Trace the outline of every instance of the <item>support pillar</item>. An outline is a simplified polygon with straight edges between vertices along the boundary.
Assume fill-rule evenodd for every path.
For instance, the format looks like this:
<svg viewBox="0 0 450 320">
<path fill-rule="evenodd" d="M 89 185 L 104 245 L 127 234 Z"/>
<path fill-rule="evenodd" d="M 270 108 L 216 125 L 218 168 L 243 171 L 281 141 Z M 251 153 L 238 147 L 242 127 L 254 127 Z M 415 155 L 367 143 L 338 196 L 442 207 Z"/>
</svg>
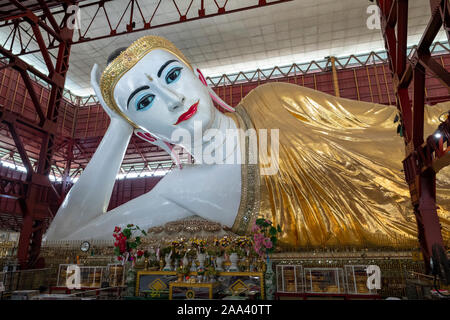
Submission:
<svg viewBox="0 0 450 320">
<path fill-rule="evenodd" d="M 340 92 L 338 78 L 336 66 L 336 58 L 333 56 L 331 56 L 330 59 L 332 70 L 333 83 L 335 94 L 336 97 L 340 97 Z"/>
</svg>

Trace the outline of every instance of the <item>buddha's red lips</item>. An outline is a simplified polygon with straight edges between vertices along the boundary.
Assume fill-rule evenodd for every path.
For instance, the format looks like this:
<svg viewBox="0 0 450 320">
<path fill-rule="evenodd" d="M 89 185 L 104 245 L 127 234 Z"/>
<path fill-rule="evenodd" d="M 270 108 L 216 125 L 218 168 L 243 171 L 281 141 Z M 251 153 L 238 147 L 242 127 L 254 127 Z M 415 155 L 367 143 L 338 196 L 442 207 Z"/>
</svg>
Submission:
<svg viewBox="0 0 450 320">
<path fill-rule="evenodd" d="M 197 111 L 198 106 L 199 102 L 198 100 L 197 102 L 190 107 L 186 112 L 181 115 L 180 116 L 177 121 L 174 125 L 178 125 L 181 122 L 190 119 Z"/>
</svg>

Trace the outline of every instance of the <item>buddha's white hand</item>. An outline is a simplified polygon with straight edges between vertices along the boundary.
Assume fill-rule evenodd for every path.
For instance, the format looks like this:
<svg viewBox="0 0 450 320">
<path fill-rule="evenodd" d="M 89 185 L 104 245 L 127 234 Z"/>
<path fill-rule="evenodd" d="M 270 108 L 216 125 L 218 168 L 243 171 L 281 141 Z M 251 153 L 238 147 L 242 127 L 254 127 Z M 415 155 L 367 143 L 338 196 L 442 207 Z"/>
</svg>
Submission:
<svg viewBox="0 0 450 320">
<path fill-rule="evenodd" d="M 128 122 L 110 108 L 105 102 L 102 96 L 102 95 L 99 83 L 100 83 L 101 73 L 99 70 L 99 68 L 98 64 L 94 64 L 94 65 L 91 71 L 91 84 L 92 88 L 93 88 L 98 100 L 106 113 L 107 113 L 111 120 L 115 119 L 121 122 L 125 122 L 128 123 Z"/>
</svg>

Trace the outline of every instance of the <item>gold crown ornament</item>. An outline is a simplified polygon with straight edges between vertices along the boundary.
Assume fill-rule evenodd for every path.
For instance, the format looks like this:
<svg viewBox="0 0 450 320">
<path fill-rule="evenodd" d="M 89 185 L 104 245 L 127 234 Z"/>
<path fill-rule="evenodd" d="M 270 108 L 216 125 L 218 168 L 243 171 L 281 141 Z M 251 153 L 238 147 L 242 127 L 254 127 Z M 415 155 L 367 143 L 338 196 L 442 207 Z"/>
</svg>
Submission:
<svg viewBox="0 0 450 320">
<path fill-rule="evenodd" d="M 134 42 L 108 65 L 102 74 L 100 81 L 100 87 L 102 96 L 107 106 L 126 120 L 135 128 L 139 128 L 136 124 L 127 117 L 118 107 L 114 99 L 113 93 L 116 85 L 123 75 L 131 69 L 147 54 L 153 50 L 158 49 L 165 50 L 174 55 L 184 63 L 191 69 L 193 68 L 180 50 L 172 43 L 168 40 L 162 37 L 151 35 L 140 38 Z"/>
</svg>

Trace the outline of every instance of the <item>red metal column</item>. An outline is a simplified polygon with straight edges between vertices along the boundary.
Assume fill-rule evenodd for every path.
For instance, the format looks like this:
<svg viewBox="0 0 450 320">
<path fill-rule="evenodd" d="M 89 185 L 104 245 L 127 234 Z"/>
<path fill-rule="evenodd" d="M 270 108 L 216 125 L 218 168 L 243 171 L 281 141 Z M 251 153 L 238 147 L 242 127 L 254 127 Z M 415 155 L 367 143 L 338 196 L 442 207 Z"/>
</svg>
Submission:
<svg viewBox="0 0 450 320">
<path fill-rule="evenodd" d="M 377 0 L 381 13 L 383 34 L 388 52 L 393 79 L 394 87 L 397 97 L 397 103 L 401 116 L 401 127 L 405 143 L 405 158 L 403 162 L 406 180 L 409 186 L 410 192 L 418 227 L 418 235 L 424 258 L 427 272 L 431 271 L 430 259 L 432 258 L 434 264 L 446 265 L 448 269 L 448 263 L 441 253 L 445 251 L 443 244 L 442 234 L 436 207 L 436 173 L 437 163 L 442 160 L 444 154 L 438 152 L 432 136 L 428 137 L 426 145 L 424 141 L 425 69 L 432 71 L 446 87 L 450 87 L 450 74 L 438 63 L 431 57 L 430 48 L 439 30 L 449 19 L 448 0 L 430 0 L 431 12 L 431 19 L 424 33 L 412 60 L 408 62 L 407 48 L 408 0 Z M 441 270 L 443 280 L 450 281 L 449 270 Z M 413 97 L 411 105 L 408 89 L 413 80 Z"/>
<path fill-rule="evenodd" d="M 39 156 L 36 176 L 47 182 L 51 167 L 51 160 L 52 158 L 58 112 L 60 106 L 63 98 L 63 92 L 70 54 L 71 40 L 73 31 L 65 27 L 60 33 L 62 40 L 59 46 L 58 55 L 54 72 L 49 75 L 54 82 L 51 92 L 49 102 L 46 118 L 49 125 L 48 131 L 44 135 Z M 22 230 L 20 236 L 18 251 L 18 260 L 22 267 L 28 266 L 38 258 L 40 250 L 41 242 L 44 230 L 42 221 L 34 218 L 35 205 L 39 202 L 42 189 L 40 185 L 37 183 L 31 185 L 30 192 L 26 202 L 27 206 L 24 217 Z"/>
</svg>

